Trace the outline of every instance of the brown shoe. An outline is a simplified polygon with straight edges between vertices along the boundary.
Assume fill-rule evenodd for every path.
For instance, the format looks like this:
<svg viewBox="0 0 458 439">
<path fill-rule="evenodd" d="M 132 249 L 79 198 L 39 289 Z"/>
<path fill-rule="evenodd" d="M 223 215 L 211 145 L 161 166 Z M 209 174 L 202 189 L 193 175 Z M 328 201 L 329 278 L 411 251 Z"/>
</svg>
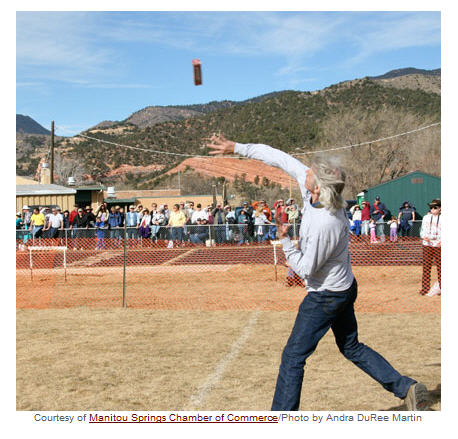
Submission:
<svg viewBox="0 0 458 439">
<path fill-rule="evenodd" d="M 406 406 L 408 411 L 428 411 L 430 404 L 429 394 L 425 385 L 417 382 L 411 385 L 408 391 L 407 395 L 405 399 Z"/>
</svg>

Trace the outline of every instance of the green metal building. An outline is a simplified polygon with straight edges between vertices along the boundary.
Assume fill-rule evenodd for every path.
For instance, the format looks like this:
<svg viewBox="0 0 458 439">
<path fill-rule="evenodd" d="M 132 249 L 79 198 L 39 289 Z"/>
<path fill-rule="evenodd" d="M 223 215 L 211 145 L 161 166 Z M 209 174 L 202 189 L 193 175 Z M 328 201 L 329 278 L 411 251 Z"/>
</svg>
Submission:
<svg viewBox="0 0 458 439">
<path fill-rule="evenodd" d="M 418 213 L 423 217 L 429 210 L 428 203 L 435 198 L 441 198 L 441 178 L 425 173 L 419 171 L 415 171 L 393 180 L 381 184 L 364 191 L 364 199 L 372 204 L 375 200 L 375 196 L 380 196 L 381 200 L 386 206 L 390 210 L 391 214 L 397 217 L 399 208 L 404 201 L 408 201 L 415 206 Z"/>
</svg>

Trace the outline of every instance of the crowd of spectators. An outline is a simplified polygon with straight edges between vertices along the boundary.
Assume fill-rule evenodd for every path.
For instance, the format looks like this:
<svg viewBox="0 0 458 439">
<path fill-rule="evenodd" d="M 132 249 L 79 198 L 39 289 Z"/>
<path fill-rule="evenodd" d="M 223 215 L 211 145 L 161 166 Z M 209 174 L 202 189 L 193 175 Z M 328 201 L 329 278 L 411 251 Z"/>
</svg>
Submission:
<svg viewBox="0 0 458 439">
<path fill-rule="evenodd" d="M 374 202 L 362 201 L 361 204 L 356 204 L 350 208 L 348 212 L 350 225 L 350 230 L 353 235 L 360 236 L 369 236 L 371 243 L 386 242 L 385 231 L 389 230 L 389 241 L 396 242 L 399 237 L 408 237 L 412 236 L 414 223 L 418 217 L 415 206 L 408 201 L 404 201 L 400 207 L 396 216 L 392 214 L 381 200 L 380 196 L 376 196 Z"/>
<path fill-rule="evenodd" d="M 58 206 L 30 208 L 24 205 L 22 212 L 17 212 L 16 221 L 16 239 L 24 244 L 30 240 L 39 242 L 43 238 L 71 241 L 73 249 L 83 248 L 82 238 L 96 238 L 96 249 L 105 249 L 107 237 L 111 247 L 122 247 L 125 225 L 128 240 L 131 245 L 143 245 L 148 242 L 166 241 L 169 248 L 185 245 L 186 242 L 207 245 L 231 243 L 239 246 L 265 242 L 276 239 L 276 222 L 292 224 L 289 232 L 292 239 L 297 237 L 301 220 L 301 211 L 294 199 L 278 199 L 270 207 L 265 200 L 251 202 L 245 201 L 236 207 L 221 204 L 202 206 L 191 201 L 178 203 L 172 206 L 152 204 L 150 209 L 142 204 L 132 205 L 125 209 L 121 206 L 102 204 L 94 211 L 92 207 L 75 205 L 72 211 L 62 211 Z M 356 236 L 369 236 L 372 243 L 385 242 L 385 231 L 389 232 L 389 241 L 397 241 L 398 237 L 411 236 L 414 222 L 418 218 L 415 207 L 408 201 L 403 202 L 397 215 L 392 215 L 378 195 L 372 203 L 364 201 L 351 207 L 348 211 L 350 226 L 350 233 Z"/>
<path fill-rule="evenodd" d="M 35 242 L 46 238 L 56 240 L 57 245 L 64 240 L 70 239 L 74 249 L 84 248 L 83 238 L 96 238 L 96 249 L 104 249 L 107 243 L 105 238 L 109 238 L 110 245 L 115 248 L 121 246 L 125 228 L 130 245 L 143 245 L 147 242 L 167 241 L 168 248 L 185 245 L 186 242 L 207 245 L 230 243 L 240 245 L 248 245 L 276 239 L 276 230 L 275 221 L 279 219 L 292 225 L 290 232 L 292 238 L 297 238 L 301 218 L 299 209 L 293 199 L 284 200 L 278 199 L 271 209 L 265 200 L 250 202 L 246 201 L 234 208 L 229 205 L 222 206 L 221 204 L 202 206 L 191 201 L 175 204 L 170 207 L 166 204 L 159 206 L 153 202 L 150 209 L 141 204 L 129 206 L 126 210 L 121 206 L 103 204 L 94 211 L 91 206 L 82 207 L 75 204 L 73 211 L 62 211 L 58 206 L 50 207 L 36 207 L 32 210 L 27 206 L 23 206 L 23 211 L 16 214 L 16 239 L 24 244 L 30 241 Z"/>
</svg>

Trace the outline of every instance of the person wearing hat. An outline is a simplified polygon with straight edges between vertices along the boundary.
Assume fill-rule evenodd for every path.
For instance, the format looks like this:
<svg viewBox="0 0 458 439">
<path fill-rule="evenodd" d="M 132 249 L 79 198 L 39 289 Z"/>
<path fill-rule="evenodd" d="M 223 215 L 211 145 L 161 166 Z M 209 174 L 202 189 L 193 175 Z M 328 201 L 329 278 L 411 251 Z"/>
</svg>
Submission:
<svg viewBox="0 0 458 439">
<path fill-rule="evenodd" d="M 254 241 L 254 222 L 253 217 L 254 209 L 252 205 L 247 201 L 244 201 L 242 207 L 243 211 L 244 210 L 248 220 L 248 222 L 245 229 L 246 234 L 247 244 Z"/>
<path fill-rule="evenodd" d="M 22 233 L 23 225 L 22 216 L 21 212 L 17 212 L 16 217 L 16 239 L 17 241 L 21 239 L 22 239 Z"/>
<path fill-rule="evenodd" d="M 370 207 L 369 202 L 365 201 L 362 202 L 361 211 L 361 234 L 367 236 L 369 235 L 369 223 L 371 218 L 370 217 Z"/>
<path fill-rule="evenodd" d="M 29 232 L 25 232 L 23 236 L 23 241 L 25 244 L 29 238 L 30 240 L 31 236 L 30 230 L 31 228 L 31 220 L 32 212 L 29 206 L 28 205 L 24 205 L 22 209 L 23 226 L 24 230 L 26 230 Z"/>
<path fill-rule="evenodd" d="M 355 236 L 360 236 L 361 232 L 362 217 L 362 213 L 360 207 L 361 206 L 357 203 L 351 208 L 350 209 L 351 214 L 352 212 L 353 230 Z"/>
<path fill-rule="evenodd" d="M 234 232 L 236 232 L 236 220 L 235 211 L 233 211 L 231 206 L 229 205 L 224 206 L 224 207 L 226 226 L 225 225 L 226 235 L 226 241 L 228 242 L 232 242 Z"/>
<path fill-rule="evenodd" d="M 191 223 L 195 225 L 196 224 L 197 224 L 197 218 L 209 220 L 208 219 L 208 213 L 204 210 L 206 209 L 202 209 L 202 206 L 199 202 L 196 206 L 196 210 L 194 210 L 194 211 L 191 218 Z"/>
<path fill-rule="evenodd" d="M 75 218 L 78 214 L 78 208 L 79 208 L 78 204 L 74 204 L 74 209 L 70 212 L 69 217 L 69 221 L 70 225 L 72 225 Z"/>
<path fill-rule="evenodd" d="M 412 228 L 415 217 L 416 211 L 415 207 L 410 204 L 409 201 L 404 201 L 402 205 L 399 210 L 398 219 L 399 226 L 401 234 L 401 237 L 406 237 L 410 236 L 410 232 Z"/>
<path fill-rule="evenodd" d="M 248 231 L 248 226 L 250 222 L 250 218 L 249 215 L 245 209 L 246 208 L 242 208 L 240 211 L 239 215 L 237 217 L 237 222 L 239 231 L 239 239 L 237 245 L 241 245 L 245 243 L 248 245 L 249 244 Z"/>
<path fill-rule="evenodd" d="M 376 226 L 376 234 L 382 242 L 385 241 L 384 226 L 384 221 L 385 217 L 388 213 L 388 209 L 386 208 L 385 204 L 380 201 L 380 196 L 376 196 L 374 203 L 370 207 L 370 214 L 371 218 L 375 220 Z"/>
<path fill-rule="evenodd" d="M 173 204 L 169 219 L 167 226 L 170 230 L 170 239 L 168 245 L 169 248 L 171 248 L 175 245 L 176 246 L 184 246 L 183 237 L 183 228 L 186 223 L 187 219 L 185 214 L 180 208 L 179 204 Z"/>
<path fill-rule="evenodd" d="M 225 240 L 225 234 L 226 213 L 221 204 L 219 202 L 211 213 L 214 219 L 214 226 L 216 243 L 219 244 L 223 243 Z"/>
<path fill-rule="evenodd" d="M 52 239 L 58 238 L 59 236 L 59 231 L 63 230 L 63 218 L 58 211 L 56 207 L 53 207 L 47 223 L 43 231 L 48 231 L 48 237 Z"/>
<path fill-rule="evenodd" d="M 130 205 L 127 213 L 126 214 L 126 228 L 127 238 L 132 240 L 137 238 L 137 234 L 140 222 L 140 219 L 138 214 L 135 210 L 135 206 L 134 205 Z"/>
<path fill-rule="evenodd" d="M 430 291 L 432 263 L 436 262 L 438 281 L 438 287 L 440 293 L 441 281 L 441 224 L 440 220 L 441 212 L 441 199 L 434 199 L 429 203 L 430 211 L 423 218 L 420 232 L 420 236 L 422 239 L 422 264 L 423 268 L 422 275 L 422 286 L 419 295 L 427 295 Z"/>
<path fill-rule="evenodd" d="M 109 230 L 109 236 L 112 246 L 117 247 L 121 246 L 122 233 L 121 229 L 121 225 L 122 219 L 118 209 L 118 212 L 115 205 L 112 205 L 109 212 L 107 222 Z M 84 216 L 87 217 L 87 212 Z"/>
<path fill-rule="evenodd" d="M 30 229 L 30 225 L 32 213 L 31 210 L 28 205 L 24 205 L 22 209 L 23 213 L 23 218 L 24 228 L 26 229 Z"/>
<path fill-rule="evenodd" d="M 166 219 L 164 213 L 164 209 L 161 204 L 157 210 L 151 217 L 151 239 L 156 242 L 162 236 L 163 238 L 166 234 L 166 229 L 161 227 L 166 224 Z M 162 235 L 160 234 L 162 229 Z"/>
<path fill-rule="evenodd" d="M 196 225 L 191 226 L 190 235 L 190 241 L 194 244 L 203 244 L 209 237 L 208 230 L 208 226 L 204 223 L 206 223 L 206 220 L 202 218 L 197 218 L 196 223 Z"/>
<path fill-rule="evenodd" d="M 40 238 L 42 237 L 42 233 L 45 223 L 45 216 L 44 214 L 40 212 L 39 208 L 35 208 L 31 217 L 31 221 L 32 233 L 34 238 Z"/>
<path fill-rule="evenodd" d="M 359 342 L 357 322 L 354 306 L 358 291 L 358 284 L 352 269 L 349 247 L 349 223 L 345 210 L 346 204 L 343 194 L 347 175 L 335 158 L 329 155 L 316 157 L 309 167 L 287 153 L 263 144 L 244 144 L 231 141 L 220 135 L 213 135 L 207 145 L 211 155 L 237 154 L 282 169 L 297 181 L 302 195 L 303 215 L 299 233 L 300 237 L 297 248 L 288 235 L 289 225 L 279 224 L 277 232 L 288 264 L 300 278 L 307 280 L 307 293 L 299 307 L 294 325 L 283 352 L 271 409 L 275 411 L 286 411 L 299 410 L 305 366 L 308 358 L 313 354 L 323 336 L 332 328 L 337 346 L 343 355 L 380 384 L 383 388 L 399 398 L 405 400 L 407 410 L 429 410 L 429 396 L 426 386 L 410 377 L 401 375 L 388 361 L 368 346 Z"/>
</svg>

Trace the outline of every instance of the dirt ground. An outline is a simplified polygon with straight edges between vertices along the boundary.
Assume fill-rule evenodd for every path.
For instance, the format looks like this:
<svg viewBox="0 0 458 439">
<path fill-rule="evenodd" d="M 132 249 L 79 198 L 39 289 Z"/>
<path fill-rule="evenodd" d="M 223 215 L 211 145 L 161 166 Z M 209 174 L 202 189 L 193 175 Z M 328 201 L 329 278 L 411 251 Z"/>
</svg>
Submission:
<svg viewBox="0 0 458 439">
<path fill-rule="evenodd" d="M 253 265 L 217 265 L 139 266 L 127 267 L 126 280 L 126 302 L 128 307 L 173 310 L 262 310 L 295 311 L 306 293 L 303 288 L 285 288 L 286 267 L 277 267 L 277 282 L 273 265 Z M 17 308 L 59 308 L 85 306 L 109 308 L 121 306 L 123 297 L 122 267 L 68 268 L 66 283 L 63 270 L 54 270 L 52 276 L 48 270 L 36 270 L 32 281 L 28 270 L 17 270 Z M 357 266 L 353 268 L 358 284 L 358 300 L 354 309 L 361 312 L 398 313 L 410 312 L 440 313 L 440 296 L 428 297 L 419 295 L 421 275 L 421 266 Z"/>
</svg>

